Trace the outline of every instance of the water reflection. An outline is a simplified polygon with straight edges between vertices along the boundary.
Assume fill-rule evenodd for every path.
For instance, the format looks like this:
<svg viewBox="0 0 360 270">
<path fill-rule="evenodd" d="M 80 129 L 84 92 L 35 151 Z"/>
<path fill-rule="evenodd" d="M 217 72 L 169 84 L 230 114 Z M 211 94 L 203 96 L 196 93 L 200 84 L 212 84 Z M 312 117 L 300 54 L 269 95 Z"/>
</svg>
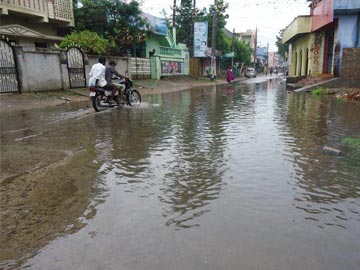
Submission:
<svg viewBox="0 0 360 270">
<path fill-rule="evenodd" d="M 195 95 L 185 92 L 164 95 L 154 98 L 161 107 L 152 107 L 151 111 L 147 109 L 125 110 L 120 113 L 111 114 L 111 140 L 108 144 L 110 156 L 107 161 L 106 171 L 103 169 L 109 180 L 109 185 L 115 185 L 125 192 L 131 192 L 140 197 L 147 197 L 156 195 L 163 205 L 163 215 L 166 225 L 185 228 L 199 225 L 194 219 L 209 210 L 205 208 L 209 202 L 217 197 L 222 185 L 221 181 L 223 166 L 223 149 L 226 142 L 223 140 L 225 129 L 218 123 L 222 121 L 220 117 L 215 117 L 221 108 L 208 105 L 216 99 L 216 92 L 200 91 Z M 108 115 L 101 115 L 105 118 L 100 122 L 107 122 Z"/>
<path fill-rule="evenodd" d="M 166 224 L 186 228 L 194 226 L 199 226 L 198 219 L 201 215 L 209 211 L 208 204 L 219 196 L 219 193 L 223 184 L 222 179 L 222 175 L 225 164 L 223 156 L 226 143 L 224 139 L 225 131 L 224 127 L 221 125 L 222 121 L 221 114 L 222 108 L 219 106 L 208 106 L 216 99 L 216 95 L 207 95 L 203 94 L 200 98 L 193 100 L 184 110 L 181 114 L 177 114 L 174 122 L 180 124 L 175 124 L 172 129 L 172 138 L 169 149 L 171 156 L 167 161 L 166 172 L 162 179 L 163 185 L 161 189 L 162 193 L 159 197 L 160 201 L 169 205 L 164 210 L 163 216 L 167 219 Z"/>
<path fill-rule="evenodd" d="M 305 219 L 316 221 L 319 227 L 335 225 L 344 228 L 348 228 L 349 220 L 360 221 L 359 205 L 360 183 L 360 158 L 358 150 L 347 149 L 342 142 L 345 136 L 358 136 L 360 132 L 360 105 L 353 103 L 340 103 L 328 97 L 314 98 L 307 95 L 299 95 L 289 94 L 288 99 L 288 111 L 286 117 L 286 123 L 289 133 L 293 139 L 290 143 L 292 156 L 295 167 L 296 195 L 294 199 L 294 206 L 306 212 Z M 344 150 L 344 156 L 334 156 L 321 152 L 322 147 L 328 145 L 338 147 Z"/>
</svg>

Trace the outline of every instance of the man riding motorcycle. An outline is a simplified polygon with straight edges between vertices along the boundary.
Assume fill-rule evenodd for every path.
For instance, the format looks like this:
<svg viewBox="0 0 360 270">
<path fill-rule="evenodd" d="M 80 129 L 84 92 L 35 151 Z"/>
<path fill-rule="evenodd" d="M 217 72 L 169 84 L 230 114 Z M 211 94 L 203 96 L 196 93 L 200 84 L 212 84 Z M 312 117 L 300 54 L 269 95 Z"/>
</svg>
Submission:
<svg viewBox="0 0 360 270">
<path fill-rule="evenodd" d="M 114 75 L 118 77 L 123 80 L 125 80 L 124 76 L 123 76 L 117 72 L 115 68 L 116 64 L 114 61 L 110 61 L 108 65 L 105 70 L 105 78 L 107 83 L 104 89 L 113 91 L 112 92 L 112 98 L 114 101 L 114 95 L 116 91 L 118 89 L 119 90 L 120 96 L 120 100 L 123 101 L 124 101 L 124 93 L 125 85 L 123 84 L 116 85 L 112 83 L 112 80 Z M 115 100 L 118 104 L 120 102 L 116 100 Z M 117 88 L 121 88 L 122 89 L 119 89 Z"/>
<path fill-rule="evenodd" d="M 90 71 L 89 75 L 90 77 L 89 82 L 89 86 L 99 86 L 106 90 L 112 91 L 111 92 L 111 99 L 110 103 L 114 104 L 115 102 L 115 98 L 114 98 L 116 90 L 117 90 L 117 86 L 112 83 L 112 79 L 113 75 L 115 75 L 121 78 L 123 78 L 123 76 L 118 73 L 115 69 L 116 64 L 114 61 L 110 61 L 108 66 L 106 67 L 105 68 L 106 58 L 101 56 L 100 56 L 98 60 L 98 63 L 93 65 Z M 120 88 L 119 91 L 121 96 L 121 100 L 123 100 L 123 94 Z M 121 102 L 117 99 L 116 98 L 116 103 L 120 103 Z M 125 88 L 121 83 L 120 87 Z"/>
</svg>

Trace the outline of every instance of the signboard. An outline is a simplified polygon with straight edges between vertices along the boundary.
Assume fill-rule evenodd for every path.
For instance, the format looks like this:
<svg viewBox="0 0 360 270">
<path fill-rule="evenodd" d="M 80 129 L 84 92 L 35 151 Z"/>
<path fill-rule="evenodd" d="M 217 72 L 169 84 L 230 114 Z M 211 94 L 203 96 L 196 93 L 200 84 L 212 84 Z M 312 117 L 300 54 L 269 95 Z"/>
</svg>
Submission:
<svg viewBox="0 0 360 270">
<path fill-rule="evenodd" d="M 146 29 L 152 31 L 153 33 L 165 36 L 167 35 L 167 29 L 166 20 L 164 19 L 159 18 L 146 13 L 141 13 L 142 17 L 149 23 L 149 29 Z"/>
<path fill-rule="evenodd" d="M 183 64 L 182 62 L 168 61 L 162 61 L 161 64 L 161 71 L 162 75 L 179 74 L 183 74 Z"/>
<path fill-rule="evenodd" d="M 208 22 L 195 22 L 194 25 L 194 57 L 206 57 L 207 42 L 208 36 Z"/>
<path fill-rule="evenodd" d="M 229 52 L 231 53 L 227 53 L 222 56 L 224 58 L 234 58 L 235 54 L 234 56 L 234 52 Z"/>
<path fill-rule="evenodd" d="M 322 52 L 321 47 L 322 41 L 322 37 L 321 33 L 317 32 L 314 34 L 313 53 L 313 74 L 317 74 L 316 75 L 321 73 L 322 61 Z"/>
</svg>

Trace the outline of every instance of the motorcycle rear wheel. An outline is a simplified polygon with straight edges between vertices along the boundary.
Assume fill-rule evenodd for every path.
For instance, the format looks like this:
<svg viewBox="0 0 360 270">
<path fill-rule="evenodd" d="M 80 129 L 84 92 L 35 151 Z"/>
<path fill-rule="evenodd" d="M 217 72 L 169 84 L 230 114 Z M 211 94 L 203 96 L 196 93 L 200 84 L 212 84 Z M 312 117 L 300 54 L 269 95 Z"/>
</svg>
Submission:
<svg viewBox="0 0 360 270">
<path fill-rule="evenodd" d="M 91 99 L 94 110 L 97 112 L 105 110 L 110 106 L 102 104 L 101 103 L 106 103 L 106 100 L 105 96 L 98 94 L 96 94 L 94 98 L 93 96 Z"/>
</svg>

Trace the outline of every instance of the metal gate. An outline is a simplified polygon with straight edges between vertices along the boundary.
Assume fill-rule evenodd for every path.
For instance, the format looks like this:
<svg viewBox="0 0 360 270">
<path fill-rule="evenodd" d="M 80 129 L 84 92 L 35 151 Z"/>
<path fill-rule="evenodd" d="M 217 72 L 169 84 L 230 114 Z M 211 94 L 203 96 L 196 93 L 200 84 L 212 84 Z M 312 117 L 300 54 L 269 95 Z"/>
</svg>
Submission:
<svg viewBox="0 0 360 270">
<path fill-rule="evenodd" d="M 133 79 L 147 79 L 151 78 L 151 72 L 150 63 L 150 59 L 142 58 L 131 58 L 131 67 L 130 72 Z"/>
<path fill-rule="evenodd" d="M 189 60 L 189 64 L 190 76 L 193 78 L 198 78 L 200 75 L 200 59 L 198 58 L 190 58 Z"/>
<path fill-rule="evenodd" d="M 79 48 L 75 47 L 70 47 L 67 51 L 67 64 L 69 76 L 70 88 L 77 88 L 86 87 L 85 67 L 84 62 L 84 57 L 83 53 Z"/>
<path fill-rule="evenodd" d="M 5 40 L 0 39 L 0 93 L 15 92 L 20 92 L 20 88 L 19 86 L 17 68 L 15 59 L 15 55 L 13 47 Z"/>
</svg>

